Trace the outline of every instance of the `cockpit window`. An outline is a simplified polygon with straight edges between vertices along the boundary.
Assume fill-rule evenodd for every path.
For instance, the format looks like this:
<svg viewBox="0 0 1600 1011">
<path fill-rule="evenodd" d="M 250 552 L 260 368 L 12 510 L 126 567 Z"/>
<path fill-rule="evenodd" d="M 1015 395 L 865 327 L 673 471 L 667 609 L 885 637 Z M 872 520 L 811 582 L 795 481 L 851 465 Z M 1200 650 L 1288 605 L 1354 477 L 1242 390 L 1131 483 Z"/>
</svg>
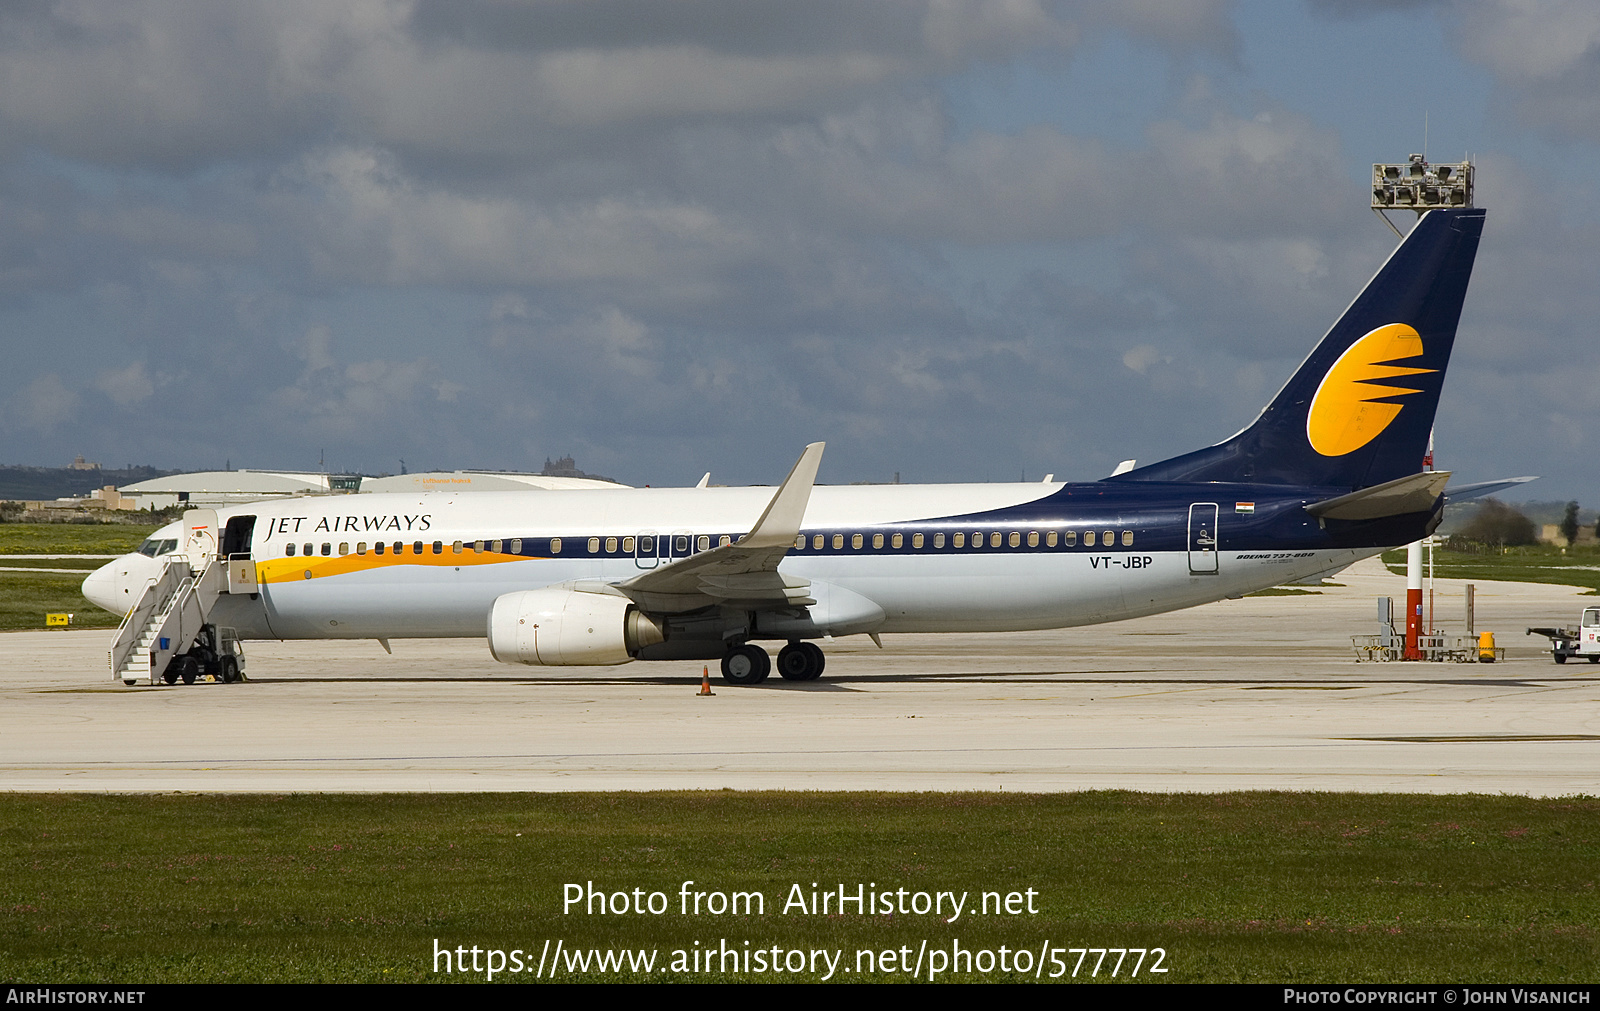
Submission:
<svg viewBox="0 0 1600 1011">
<path fill-rule="evenodd" d="M 155 557 L 176 551 L 178 543 L 177 539 L 159 539 L 152 538 L 144 541 L 138 549 L 139 554 L 149 557 Z"/>
</svg>

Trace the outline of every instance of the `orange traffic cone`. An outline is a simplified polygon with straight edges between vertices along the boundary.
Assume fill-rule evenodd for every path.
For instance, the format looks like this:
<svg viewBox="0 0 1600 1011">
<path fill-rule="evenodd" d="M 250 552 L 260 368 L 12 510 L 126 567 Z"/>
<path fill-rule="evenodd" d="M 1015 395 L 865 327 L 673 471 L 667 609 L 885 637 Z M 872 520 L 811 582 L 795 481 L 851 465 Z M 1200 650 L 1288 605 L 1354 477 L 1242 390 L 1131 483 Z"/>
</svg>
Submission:
<svg viewBox="0 0 1600 1011">
<path fill-rule="evenodd" d="M 715 693 L 711 691 L 709 679 L 709 668 L 707 664 L 703 669 L 703 676 L 701 690 L 696 694 L 700 697 L 714 696 Z"/>
</svg>

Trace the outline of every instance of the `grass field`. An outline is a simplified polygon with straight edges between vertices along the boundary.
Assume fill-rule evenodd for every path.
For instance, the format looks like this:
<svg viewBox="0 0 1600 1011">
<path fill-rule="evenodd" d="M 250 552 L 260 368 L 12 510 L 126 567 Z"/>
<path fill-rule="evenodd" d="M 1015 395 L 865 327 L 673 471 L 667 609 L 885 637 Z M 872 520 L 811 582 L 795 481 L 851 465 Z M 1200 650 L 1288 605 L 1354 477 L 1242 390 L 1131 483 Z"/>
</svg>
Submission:
<svg viewBox="0 0 1600 1011">
<path fill-rule="evenodd" d="M 1592 593 L 1600 593 L 1600 549 L 1587 547 L 1564 550 L 1552 545 L 1533 545 L 1480 554 L 1437 549 L 1434 554 L 1434 575 L 1439 578 L 1474 580 L 1500 580 L 1545 583 L 1588 587 Z M 1404 575 L 1406 563 L 1406 549 L 1384 552 L 1381 559 L 1391 572 Z"/>
<path fill-rule="evenodd" d="M 658 966 L 700 947 L 842 949 L 854 969 L 857 949 L 979 949 L 1164 948 L 1166 974 L 1139 976 L 1152 981 L 1591 981 L 1600 976 L 1600 799 L 1321 794 L 1151 795 L 1113 792 L 1048 795 L 707 792 L 642 794 L 181 796 L 0 795 L 0 979 L 11 981 L 414 981 L 465 978 L 433 972 L 433 944 L 523 951 L 530 967 L 547 940 L 569 950 L 616 946 L 659 949 Z M 782 912 L 793 884 L 808 896 L 815 888 L 971 892 L 965 914 L 953 924 L 933 915 Z M 662 892 L 665 914 L 562 914 L 563 885 L 589 883 L 606 892 Z M 688 879 L 692 890 L 761 892 L 765 915 L 680 915 L 680 890 Z M 972 913 L 984 891 L 1019 895 L 1014 916 Z M 773 977 L 681 971 L 652 973 L 654 980 Z M 997 963 L 989 973 L 951 974 L 950 979 L 1006 979 Z M 593 970 L 576 978 L 627 978 Z M 1031 888 L 1034 915 L 1019 898 Z"/>
<path fill-rule="evenodd" d="M 23 559 L 6 557 L 24 554 L 100 555 L 121 554 L 135 549 L 156 527 L 140 526 L 59 524 L 0 524 L 0 631 L 44 628 L 46 613 L 72 613 L 72 628 L 116 628 L 121 616 L 100 610 L 81 595 L 83 577 L 103 562 L 92 559 Z M 62 575 L 15 570 L 31 568 L 62 569 Z"/>
<path fill-rule="evenodd" d="M 21 554 L 121 554 L 134 550 L 157 526 L 8 523 L 0 525 L 0 555 Z"/>
<path fill-rule="evenodd" d="M 83 597 L 81 587 L 86 572 L 81 571 L 62 574 L 10 571 L 0 566 L 0 631 L 44 629 L 46 613 L 69 613 L 73 615 L 71 628 L 116 628 L 122 616 L 104 611 Z"/>
</svg>

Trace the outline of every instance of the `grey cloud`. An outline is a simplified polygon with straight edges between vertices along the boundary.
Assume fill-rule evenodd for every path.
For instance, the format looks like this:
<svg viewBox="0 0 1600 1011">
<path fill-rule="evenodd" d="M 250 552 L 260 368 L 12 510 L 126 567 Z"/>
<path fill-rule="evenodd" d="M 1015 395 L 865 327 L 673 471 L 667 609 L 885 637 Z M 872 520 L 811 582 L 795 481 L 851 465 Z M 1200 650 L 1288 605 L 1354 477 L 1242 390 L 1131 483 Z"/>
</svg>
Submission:
<svg viewBox="0 0 1600 1011">
<path fill-rule="evenodd" d="M 66 425 L 77 417 L 81 404 L 81 398 L 66 386 L 57 373 L 48 373 L 32 380 L 15 393 L 6 405 L 6 414 L 13 427 L 45 434 Z"/>
<path fill-rule="evenodd" d="M 1158 16 L 1150 3 L 1047 4 L 1039 0 L 899 0 L 895 2 L 799 4 L 745 0 L 464 3 L 286 0 L 238 0 L 232 3 L 129 0 L 113 5 L 84 2 L 11 5 L 0 16 L 0 123 L 12 154 L 32 146 L 99 164 L 187 171 L 211 161 L 281 157 L 294 149 L 352 136 L 426 160 L 569 159 L 580 150 L 628 142 L 612 128 L 657 132 L 679 121 L 711 117 L 790 118 L 852 108 L 883 87 L 923 84 L 972 64 L 1043 52 L 1070 53 L 1086 31 L 1122 31 L 1183 51 L 1214 49 L 1233 34 L 1223 2 L 1212 0 Z"/>
<path fill-rule="evenodd" d="M 143 361 L 137 361 L 121 368 L 104 370 L 95 377 L 94 386 L 102 392 L 118 407 L 130 407 L 147 401 L 155 392 L 155 383 Z"/>
<path fill-rule="evenodd" d="M 1600 140 L 1600 7 L 1585 0 L 1553 0 L 1543 3 L 1526 3 L 1509 0 L 1482 0 L 1457 13 L 1456 32 L 1463 54 L 1491 69 L 1502 87 L 1500 99 L 1508 114 L 1520 123 L 1539 126 L 1558 136 Z"/>
</svg>

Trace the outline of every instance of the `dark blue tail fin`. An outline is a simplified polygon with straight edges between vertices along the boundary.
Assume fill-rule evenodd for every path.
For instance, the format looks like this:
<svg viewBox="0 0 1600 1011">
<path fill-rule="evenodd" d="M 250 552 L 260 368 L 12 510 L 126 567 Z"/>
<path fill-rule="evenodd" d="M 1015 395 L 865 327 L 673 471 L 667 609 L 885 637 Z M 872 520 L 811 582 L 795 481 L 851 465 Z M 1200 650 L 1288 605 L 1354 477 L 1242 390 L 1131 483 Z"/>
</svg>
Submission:
<svg viewBox="0 0 1600 1011">
<path fill-rule="evenodd" d="M 1434 210 L 1426 214 L 1251 427 L 1222 443 L 1113 477 L 1112 481 L 1242 482 L 1359 489 L 1420 472 L 1484 221 L 1482 209 Z"/>
</svg>

